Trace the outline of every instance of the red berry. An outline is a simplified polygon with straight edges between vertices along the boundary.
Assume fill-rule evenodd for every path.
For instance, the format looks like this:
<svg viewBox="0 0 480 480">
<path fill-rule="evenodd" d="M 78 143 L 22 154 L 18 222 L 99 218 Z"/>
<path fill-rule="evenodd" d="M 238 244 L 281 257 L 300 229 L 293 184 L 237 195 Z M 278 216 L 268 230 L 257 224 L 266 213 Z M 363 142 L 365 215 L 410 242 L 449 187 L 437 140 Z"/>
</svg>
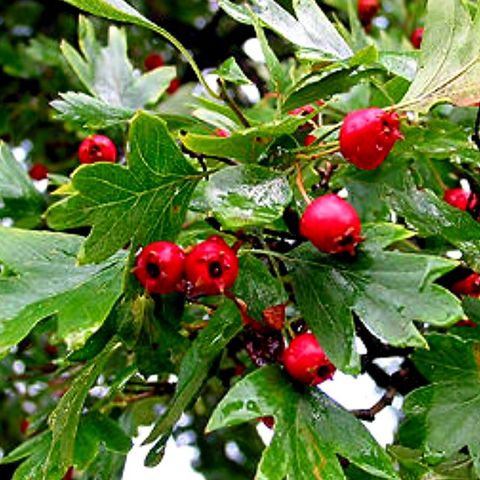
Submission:
<svg viewBox="0 0 480 480">
<path fill-rule="evenodd" d="M 394 112 L 387 112 L 379 108 L 369 108 L 350 112 L 344 119 L 340 132 L 340 149 L 343 156 L 350 162 L 361 169 L 370 170 L 378 167 L 386 158 L 396 142 L 403 137 L 399 129 L 400 124 L 398 114 Z"/>
<path fill-rule="evenodd" d="M 452 284 L 451 289 L 452 292 L 458 295 L 466 295 L 476 297 L 480 297 L 480 275 L 477 273 L 472 273 L 465 278 L 456 282 Z"/>
<path fill-rule="evenodd" d="M 469 319 L 463 319 L 465 320 L 461 320 L 454 325 L 457 327 L 466 327 L 475 328 L 477 327 L 477 323 Z"/>
<path fill-rule="evenodd" d="M 74 468 L 70 466 L 63 478 L 63 480 L 72 480 L 73 478 L 74 472 Z"/>
<path fill-rule="evenodd" d="M 275 420 L 273 416 L 263 416 L 258 419 L 268 428 L 272 430 L 275 424 Z"/>
<path fill-rule="evenodd" d="M 227 245 L 223 239 L 217 236 L 212 236 L 194 247 L 186 258 L 185 267 L 187 280 L 192 284 L 192 293 L 196 295 L 200 294 L 215 295 L 223 292 L 234 284 L 238 274 L 238 259 L 234 251 Z"/>
<path fill-rule="evenodd" d="M 420 49 L 423 37 L 424 32 L 424 28 L 423 27 L 419 27 L 414 30 L 411 35 L 410 39 L 412 44 L 416 49 Z"/>
<path fill-rule="evenodd" d="M 20 432 L 24 435 L 26 434 L 30 425 L 30 423 L 27 419 L 23 419 L 21 422 L 20 427 Z"/>
<path fill-rule="evenodd" d="M 160 54 L 156 53 L 151 53 L 145 58 L 144 62 L 144 66 L 147 71 L 150 71 L 160 67 L 164 66 L 165 63 L 163 58 Z"/>
<path fill-rule="evenodd" d="M 175 244 L 165 241 L 160 241 L 152 243 L 145 247 L 137 257 L 136 266 L 133 272 L 141 283 L 149 293 L 162 294 L 167 294 L 178 290 L 184 273 L 185 255 L 182 249 Z"/>
<path fill-rule="evenodd" d="M 360 20 L 363 26 L 369 25 L 372 19 L 376 16 L 380 9 L 380 0 L 358 0 L 358 12 Z"/>
<path fill-rule="evenodd" d="M 460 187 L 446 190 L 443 197 L 444 201 L 454 207 L 464 211 L 474 209 L 478 202 L 478 197 L 474 193 L 466 191 Z"/>
<path fill-rule="evenodd" d="M 217 128 L 216 130 L 215 128 L 214 134 L 219 137 L 227 138 L 231 136 L 230 132 L 224 129 Z"/>
<path fill-rule="evenodd" d="M 176 78 L 171 81 L 167 90 L 168 93 L 171 94 L 175 93 L 179 88 L 181 86 L 181 82 L 180 79 Z"/>
<path fill-rule="evenodd" d="M 48 174 L 48 170 L 46 166 L 45 165 L 36 163 L 32 165 L 28 172 L 29 176 L 34 180 L 41 180 L 47 178 Z"/>
<path fill-rule="evenodd" d="M 305 105 L 300 107 L 299 107 L 288 112 L 289 115 L 296 116 L 305 116 L 315 112 L 315 108 L 311 105 Z"/>
<path fill-rule="evenodd" d="M 284 352 L 282 358 L 282 362 L 288 372 L 292 377 L 301 382 L 310 385 L 316 385 L 332 378 L 336 368 L 330 361 L 312 333 L 303 333 L 294 338 Z"/>
<path fill-rule="evenodd" d="M 323 252 L 330 253 L 336 253 L 347 252 L 354 254 L 356 245 L 362 240 L 361 235 L 361 223 L 357 213 L 353 206 L 335 194 L 328 194 L 316 199 L 308 205 L 304 212 L 300 221 L 300 234 L 311 241 L 314 246 Z"/>
<path fill-rule="evenodd" d="M 309 146 L 314 143 L 317 139 L 315 135 L 311 134 L 309 134 L 305 137 L 304 142 L 304 146 Z"/>
<path fill-rule="evenodd" d="M 117 151 L 115 145 L 109 137 L 102 135 L 93 135 L 86 138 L 80 145 L 78 153 L 80 163 L 85 164 L 90 164 L 98 162 L 115 162 L 117 157 Z"/>
</svg>

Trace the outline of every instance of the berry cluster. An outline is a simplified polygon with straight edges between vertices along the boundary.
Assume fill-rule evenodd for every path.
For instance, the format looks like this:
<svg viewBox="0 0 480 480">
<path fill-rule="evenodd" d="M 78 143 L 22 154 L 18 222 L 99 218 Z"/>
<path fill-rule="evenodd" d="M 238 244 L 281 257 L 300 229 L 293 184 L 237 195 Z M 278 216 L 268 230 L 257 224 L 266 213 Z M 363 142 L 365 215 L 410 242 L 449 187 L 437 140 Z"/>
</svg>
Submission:
<svg viewBox="0 0 480 480">
<path fill-rule="evenodd" d="M 150 294 L 167 294 L 175 292 L 183 292 L 191 296 L 222 294 L 226 290 L 233 286 L 238 274 L 238 259 L 234 250 L 219 236 L 213 236 L 196 245 L 187 254 L 175 243 L 164 241 L 154 242 L 143 248 L 137 258 L 133 272 L 140 282 Z"/>
</svg>

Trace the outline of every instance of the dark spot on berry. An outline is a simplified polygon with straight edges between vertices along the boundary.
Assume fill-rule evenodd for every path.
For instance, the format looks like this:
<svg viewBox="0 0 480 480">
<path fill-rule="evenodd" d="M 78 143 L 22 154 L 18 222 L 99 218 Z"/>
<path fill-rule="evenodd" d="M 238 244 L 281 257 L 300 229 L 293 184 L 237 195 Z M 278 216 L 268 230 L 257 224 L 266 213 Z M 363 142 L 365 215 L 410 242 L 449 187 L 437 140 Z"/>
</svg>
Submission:
<svg viewBox="0 0 480 480">
<path fill-rule="evenodd" d="M 214 278 L 219 278 L 222 276 L 223 272 L 222 265 L 217 261 L 210 263 L 208 270 L 211 277 Z"/>
<path fill-rule="evenodd" d="M 160 269 L 158 265 L 154 263 L 147 263 L 146 268 L 146 270 L 150 278 L 158 278 L 160 275 Z"/>
<path fill-rule="evenodd" d="M 345 235 L 340 239 L 338 240 L 337 244 L 340 246 L 347 246 L 355 242 L 354 235 L 351 233 Z"/>
<path fill-rule="evenodd" d="M 326 365 L 319 367 L 317 371 L 317 375 L 321 378 L 324 378 L 330 375 L 331 371 L 330 367 Z"/>
</svg>

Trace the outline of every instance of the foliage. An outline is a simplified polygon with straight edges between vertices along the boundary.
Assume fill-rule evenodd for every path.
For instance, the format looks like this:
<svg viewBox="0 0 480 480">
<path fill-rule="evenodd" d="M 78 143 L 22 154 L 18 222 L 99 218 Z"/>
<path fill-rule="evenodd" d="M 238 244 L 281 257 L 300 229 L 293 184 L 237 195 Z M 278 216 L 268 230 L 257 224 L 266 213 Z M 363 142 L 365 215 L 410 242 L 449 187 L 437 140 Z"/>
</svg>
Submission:
<svg viewBox="0 0 480 480">
<path fill-rule="evenodd" d="M 147 467 L 161 463 L 168 439 L 187 432 L 200 453 L 193 467 L 207 478 L 257 479 L 474 479 L 480 477 L 479 394 L 480 291 L 459 295 L 454 284 L 480 269 L 479 117 L 472 106 L 480 101 L 480 10 L 475 2 L 448 0 L 384 0 L 379 17 L 365 29 L 359 22 L 354 2 L 342 0 L 285 0 L 209 1 L 58 0 L 53 7 L 37 0 L 19 1 L 0 6 L 0 83 L 0 301 L 0 402 L 1 477 L 23 480 L 62 480 L 72 467 L 78 479 L 118 479 L 140 426 L 149 426 Z M 240 274 L 233 288 L 214 296 L 195 296 L 186 281 L 169 295 L 149 295 L 132 273 L 138 248 L 165 239 L 188 249 L 214 234 L 223 237 L 239 256 Z M 282 349 L 296 335 L 310 329 L 340 373 L 371 376 L 383 393 L 373 407 L 348 410 L 334 400 L 336 379 L 328 389 L 299 385 L 282 369 Z M 373 106 L 399 112 L 403 137 L 378 169 L 358 170 L 339 154 L 338 131 L 348 112 Z M 347 198 L 361 217 L 363 238 L 354 255 L 321 253 L 299 235 L 299 221 L 308 199 L 334 191 Z M 110 136 L 117 146 L 120 161 L 79 166 L 75 153 L 81 140 L 94 132 Z M 393 402 L 401 421 L 392 446 L 380 446 L 365 426 Z M 464 212 L 442 200 L 446 188 L 468 187 L 478 202 Z M 250 59 L 239 45 L 254 36 L 264 61 Z M 167 64 L 147 72 L 143 60 L 150 52 L 160 53 Z M 49 169 L 48 179 L 32 181 L 27 171 L 36 162 Z M 409 44 L 410 32 L 424 24 L 425 31 L 420 52 Z M 258 422 L 273 423 L 272 439 L 265 446 L 256 429 Z M 316 141 L 305 147 L 306 135 L 315 135 Z"/>
</svg>

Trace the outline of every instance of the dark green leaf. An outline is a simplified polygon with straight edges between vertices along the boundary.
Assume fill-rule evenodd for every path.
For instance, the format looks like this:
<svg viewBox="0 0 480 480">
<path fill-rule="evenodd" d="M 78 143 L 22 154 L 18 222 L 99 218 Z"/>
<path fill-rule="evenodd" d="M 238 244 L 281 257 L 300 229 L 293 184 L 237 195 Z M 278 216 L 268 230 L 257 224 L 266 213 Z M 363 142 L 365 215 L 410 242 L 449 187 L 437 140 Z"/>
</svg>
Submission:
<svg viewBox="0 0 480 480">
<path fill-rule="evenodd" d="M 0 351 L 4 351 L 21 341 L 39 321 L 51 315 L 56 315 L 58 319 L 58 333 L 61 338 L 66 340 L 70 347 L 77 347 L 82 345 L 88 337 L 101 326 L 122 291 L 122 273 L 125 263 L 125 255 L 119 254 L 98 265 L 80 267 L 76 265 L 76 257 L 83 238 L 77 236 L 43 232 L 32 232 L 0 227 L 0 264 L 4 266 L 0 274 L 0 303 L 2 307 L 0 318 L 1 333 L 0 340 Z"/>
<path fill-rule="evenodd" d="M 209 321 L 208 325 L 200 334 L 194 342 L 182 361 L 178 375 L 179 379 L 176 392 L 167 410 L 156 423 L 151 433 L 145 442 L 152 442 L 163 434 L 167 434 L 180 417 L 183 412 L 195 398 L 208 377 L 209 369 L 214 361 L 220 354 L 233 337 L 238 334 L 242 326 L 239 313 L 233 303 L 228 301 L 218 309 Z"/>
<path fill-rule="evenodd" d="M 407 420 L 402 429 L 408 429 L 414 424 L 422 426 L 423 446 L 450 456 L 465 446 L 472 447 L 476 452 L 476 446 L 480 444 L 480 430 L 471 427 L 480 423 L 480 375 L 480 343 L 475 341 L 465 341 L 453 336 L 433 334 L 428 336 L 430 350 L 418 351 L 413 356 L 416 367 L 432 384 L 416 390 L 407 396 L 404 407 Z"/>
<path fill-rule="evenodd" d="M 420 235 L 440 237 L 453 245 L 462 251 L 467 262 L 476 270 L 480 270 L 480 225 L 469 214 L 449 205 L 429 190 L 418 190 L 411 181 L 407 181 L 403 190 L 387 188 L 387 194 L 394 210 L 418 230 Z"/>
<path fill-rule="evenodd" d="M 91 225 L 93 228 L 82 249 L 79 257 L 82 262 L 99 262 L 131 241 L 136 246 L 140 244 L 145 245 L 155 240 L 175 238 L 182 224 L 191 194 L 198 180 L 198 175 L 182 154 L 169 133 L 164 122 L 158 118 L 145 113 L 139 113 L 132 122 L 129 139 L 128 168 L 116 164 L 100 163 L 80 167 L 73 176 L 72 185 L 75 193 L 50 208 L 48 214 L 48 221 L 51 227 L 58 229 L 65 229 Z"/>
<path fill-rule="evenodd" d="M 287 179 L 282 175 L 263 167 L 247 165 L 235 167 L 227 167 L 210 177 L 208 181 L 199 184 L 197 193 L 200 206 L 208 209 L 222 225 L 226 229 L 234 230 L 251 226 L 261 226 L 269 224 L 281 217 L 285 208 L 292 201 L 292 193 Z"/>
<path fill-rule="evenodd" d="M 248 314 L 258 321 L 262 319 L 262 313 L 266 308 L 288 302 L 288 296 L 281 281 L 273 277 L 265 264 L 261 261 L 250 255 L 245 255 L 240 260 L 239 276 L 235 284 L 234 293 L 248 305 Z"/>
<path fill-rule="evenodd" d="M 213 431 L 223 427 L 233 426 L 263 416 L 273 416 L 275 420 L 275 433 L 271 443 L 265 450 L 259 465 L 256 478 L 275 480 L 282 480 L 286 477 L 297 480 L 308 480 L 319 479 L 340 480 L 345 478 L 336 454 L 347 459 L 367 472 L 389 480 L 398 478 L 387 455 L 358 420 L 315 388 L 303 390 L 296 388 L 277 366 L 269 366 L 256 371 L 240 381 L 234 386 L 216 408 L 207 426 L 207 431 Z"/>
<path fill-rule="evenodd" d="M 436 325 L 449 326 L 464 316 L 458 299 L 445 289 L 431 282 L 454 267 L 455 263 L 438 257 L 375 251 L 365 253 L 359 250 L 355 259 L 338 258 L 320 253 L 309 244 L 295 249 L 290 256 L 294 290 L 297 301 L 306 321 L 333 362 L 340 369 L 358 371 L 358 358 L 353 348 L 354 331 L 352 309 L 376 336 L 393 345 L 408 346 L 426 347 L 426 343 L 412 322 L 426 322 Z"/>
</svg>

